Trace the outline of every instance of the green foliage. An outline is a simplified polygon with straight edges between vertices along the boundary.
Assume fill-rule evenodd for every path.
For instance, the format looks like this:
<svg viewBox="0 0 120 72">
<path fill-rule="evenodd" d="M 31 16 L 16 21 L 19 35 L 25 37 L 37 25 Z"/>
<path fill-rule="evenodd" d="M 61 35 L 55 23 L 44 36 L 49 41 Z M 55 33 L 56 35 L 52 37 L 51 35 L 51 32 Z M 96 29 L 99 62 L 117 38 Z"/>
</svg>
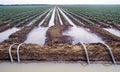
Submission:
<svg viewBox="0 0 120 72">
<path fill-rule="evenodd" d="M 103 20 L 112 22 L 114 24 L 118 24 L 120 21 L 120 6 L 118 5 L 69 5 L 67 6 L 61 6 L 62 8 L 70 11 L 80 16 L 86 15 L 87 16 L 88 16 L 97 21 L 103 21 Z"/>
<path fill-rule="evenodd" d="M 18 24 L 22 24 L 26 22 L 26 20 L 29 21 L 36 17 L 37 17 L 37 14 L 39 16 L 41 14 L 46 10 L 50 8 L 52 6 L 0 6 L 0 24 L 1 24 L 5 21 L 9 21 L 7 20 L 11 21 L 8 23 L 11 25 Z"/>
</svg>

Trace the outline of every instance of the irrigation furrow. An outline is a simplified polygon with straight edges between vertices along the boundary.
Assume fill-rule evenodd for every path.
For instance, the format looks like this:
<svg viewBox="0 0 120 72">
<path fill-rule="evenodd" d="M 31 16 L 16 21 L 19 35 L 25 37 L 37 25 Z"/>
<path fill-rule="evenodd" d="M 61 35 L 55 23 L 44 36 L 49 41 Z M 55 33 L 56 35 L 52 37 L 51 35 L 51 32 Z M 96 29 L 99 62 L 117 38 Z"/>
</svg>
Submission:
<svg viewBox="0 0 120 72">
<path fill-rule="evenodd" d="M 85 26 L 85 24 L 79 20 L 78 20 L 68 13 L 66 12 L 62 9 L 61 9 L 71 20 L 72 21 L 77 25 L 80 26 Z"/>
<path fill-rule="evenodd" d="M 116 41 L 120 41 L 120 37 L 117 36 L 112 34 L 112 33 L 109 32 L 103 29 L 99 28 L 99 26 L 98 26 L 94 24 L 95 25 L 85 24 L 85 25 L 89 30 L 90 28 L 90 31 L 94 32 L 96 34 L 101 37 L 102 37 L 103 40 L 107 42 Z M 79 19 L 80 19 L 80 18 L 79 17 Z"/>
<path fill-rule="evenodd" d="M 110 23 L 112 22 L 99 21 L 96 20 L 89 16 L 85 15 L 80 15 L 87 19 L 92 21 L 97 25 L 98 25 L 102 28 L 114 28 L 120 30 L 120 27 L 117 25 Z"/>
<path fill-rule="evenodd" d="M 62 20 L 58 11 L 58 7 L 57 10 L 57 12 L 59 20 L 61 25 L 63 25 L 63 24 Z"/>
<path fill-rule="evenodd" d="M 57 11 L 57 7 L 55 13 L 55 17 L 54 21 L 55 25 L 58 24 L 60 24 L 60 22 Z"/>
<path fill-rule="evenodd" d="M 53 9 L 46 15 L 46 18 L 45 16 L 43 23 L 39 26 L 48 27 L 50 20 L 52 15 Z"/>
<path fill-rule="evenodd" d="M 9 39 L 3 41 L 2 43 L 10 43 L 8 44 L 17 43 L 21 43 L 25 41 L 27 37 L 27 35 L 28 35 L 31 30 L 32 32 L 32 29 L 36 26 L 30 25 L 32 26 L 26 26 L 20 30 L 14 33 L 9 36 Z"/>
<path fill-rule="evenodd" d="M 44 19 L 40 22 L 38 27 L 35 28 L 29 33 L 27 38 L 24 43 L 30 43 L 35 44 L 44 45 L 45 40 L 46 36 L 45 35 L 48 28 L 49 27 L 47 27 L 49 21 L 48 21 L 50 18 L 48 20 L 48 16 L 51 16 L 51 14 L 53 10 L 52 8 L 47 14 L 46 13 Z M 46 22 L 47 20 L 48 22 Z M 46 25 L 45 26 L 45 24 L 46 24 Z"/>
<path fill-rule="evenodd" d="M 49 23 L 49 27 L 53 26 L 54 24 L 55 26 L 54 20 L 55 16 L 55 12 L 56 8 L 54 7 L 51 18 Z"/>
</svg>

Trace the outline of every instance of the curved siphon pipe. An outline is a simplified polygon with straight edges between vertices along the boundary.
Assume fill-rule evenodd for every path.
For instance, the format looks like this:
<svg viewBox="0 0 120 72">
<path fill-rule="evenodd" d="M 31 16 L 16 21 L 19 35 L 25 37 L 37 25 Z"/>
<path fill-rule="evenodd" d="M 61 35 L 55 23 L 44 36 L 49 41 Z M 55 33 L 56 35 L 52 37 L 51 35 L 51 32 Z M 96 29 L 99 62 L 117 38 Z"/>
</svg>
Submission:
<svg viewBox="0 0 120 72">
<path fill-rule="evenodd" d="M 100 43 L 103 44 L 105 47 L 106 45 L 107 50 L 108 49 L 112 59 L 113 63 L 116 64 L 115 58 L 110 47 L 106 44 L 104 43 Z"/>
<path fill-rule="evenodd" d="M 14 44 L 10 45 L 9 50 L 9 54 L 10 60 L 13 64 L 13 59 L 12 55 L 11 50 L 14 45 L 18 44 L 20 43 L 12 43 Z"/>
<path fill-rule="evenodd" d="M 90 62 L 88 52 L 86 47 L 84 43 L 79 43 L 82 45 L 85 52 L 86 57 L 88 65 L 89 63 L 90 65 Z"/>
<path fill-rule="evenodd" d="M 20 63 L 20 57 L 19 52 L 20 46 L 24 44 L 25 43 L 20 43 L 17 48 L 17 55 L 18 63 Z"/>
</svg>

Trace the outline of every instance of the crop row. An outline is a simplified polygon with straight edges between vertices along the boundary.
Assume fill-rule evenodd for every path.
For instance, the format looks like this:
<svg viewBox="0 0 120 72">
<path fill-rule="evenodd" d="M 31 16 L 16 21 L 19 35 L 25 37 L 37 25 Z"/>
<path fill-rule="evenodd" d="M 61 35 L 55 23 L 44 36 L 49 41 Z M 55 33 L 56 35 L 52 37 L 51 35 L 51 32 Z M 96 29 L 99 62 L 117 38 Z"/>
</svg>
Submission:
<svg viewBox="0 0 120 72">
<path fill-rule="evenodd" d="M 24 21 L 29 21 L 28 18 L 31 20 L 36 17 L 37 17 L 37 14 L 39 16 L 41 14 L 46 10 L 50 8 L 50 5 L 49 7 L 47 6 L 0 6 L 0 24 L 2 24 L 7 21 L 11 26 L 12 23 L 12 25 L 20 23 L 19 24 L 26 22 Z"/>
<path fill-rule="evenodd" d="M 116 5 L 112 6 L 113 5 L 109 6 L 111 5 L 107 6 L 101 6 L 95 5 L 91 6 L 93 5 L 89 6 L 89 5 L 84 6 L 84 5 L 79 6 L 75 5 L 77 6 L 61 6 L 63 9 L 68 10 L 71 12 L 81 16 L 86 16 L 91 18 L 95 21 L 101 21 L 108 22 L 114 24 L 119 24 L 120 22 L 120 6 L 114 6 Z"/>
</svg>

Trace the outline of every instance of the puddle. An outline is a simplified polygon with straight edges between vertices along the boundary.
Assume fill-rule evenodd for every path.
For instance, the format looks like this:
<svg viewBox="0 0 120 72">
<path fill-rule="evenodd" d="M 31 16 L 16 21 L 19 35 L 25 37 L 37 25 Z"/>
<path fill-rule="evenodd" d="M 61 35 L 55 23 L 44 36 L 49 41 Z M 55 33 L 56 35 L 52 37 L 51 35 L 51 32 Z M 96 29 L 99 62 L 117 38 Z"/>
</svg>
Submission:
<svg viewBox="0 0 120 72">
<path fill-rule="evenodd" d="M 72 27 L 69 29 L 70 30 L 63 33 L 64 35 L 68 35 L 74 38 L 72 39 L 74 40 L 73 43 L 74 44 L 81 42 L 84 43 L 95 43 L 99 42 L 104 43 L 104 41 L 102 41 L 102 39 L 98 37 L 98 36 L 94 34 L 89 32 L 83 28 L 79 27 Z"/>
<path fill-rule="evenodd" d="M 46 32 L 48 28 L 49 27 L 39 27 L 34 29 L 33 28 L 32 32 L 29 33 L 27 39 L 24 43 L 31 43 L 35 44 L 44 45 L 46 37 Z"/>
<path fill-rule="evenodd" d="M 100 64 L 92 64 L 84 66 L 79 63 L 51 63 L 47 62 L 49 63 L 27 63 L 29 64 L 22 63 L 20 64 L 16 63 L 10 64 L 12 63 L 1 63 L 0 66 L 0 72 L 119 72 L 120 70 L 120 66 L 118 65 L 111 65 L 107 66 Z"/>
<path fill-rule="evenodd" d="M 13 27 L 15 28 L 12 28 L 0 33 L 0 42 L 4 41 L 4 40 L 8 39 L 11 34 L 16 32 L 16 31 L 20 30 L 20 29 Z"/>
<path fill-rule="evenodd" d="M 120 37 L 120 31 L 117 30 L 112 28 L 105 28 L 103 29 L 115 35 Z"/>
<path fill-rule="evenodd" d="M 56 8 L 54 8 L 52 15 L 52 16 L 49 23 L 49 27 L 53 26 L 54 24 L 55 12 Z"/>
</svg>

